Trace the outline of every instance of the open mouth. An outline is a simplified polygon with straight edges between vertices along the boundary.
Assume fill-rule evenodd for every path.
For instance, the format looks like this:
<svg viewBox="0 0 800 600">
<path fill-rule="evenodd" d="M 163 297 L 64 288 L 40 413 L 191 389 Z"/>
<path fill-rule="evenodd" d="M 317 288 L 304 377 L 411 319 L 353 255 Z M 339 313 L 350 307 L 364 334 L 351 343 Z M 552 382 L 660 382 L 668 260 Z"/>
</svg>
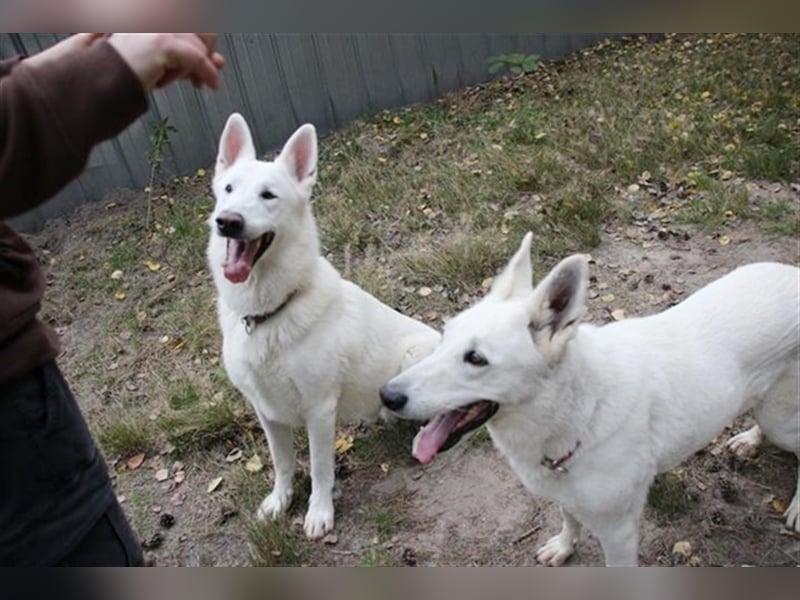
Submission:
<svg viewBox="0 0 800 600">
<path fill-rule="evenodd" d="M 251 240 L 244 240 L 232 238 L 227 239 L 227 254 L 223 269 L 225 277 L 233 283 L 241 283 L 247 280 L 256 262 L 270 246 L 275 237 L 275 232 L 269 231 L 258 238 Z"/>
<path fill-rule="evenodd" d="M 434 417 L 418 432 L 413 441 L 412 454 L 420 463 L 425 464 L 429 463 L 437 453 L 447 450 L 456 444 L 463 435 L 481 426 L 497 412 L 499 406 L 495 401 L 481 400 L 460 408 L 452 410 Z"/>
</svg>

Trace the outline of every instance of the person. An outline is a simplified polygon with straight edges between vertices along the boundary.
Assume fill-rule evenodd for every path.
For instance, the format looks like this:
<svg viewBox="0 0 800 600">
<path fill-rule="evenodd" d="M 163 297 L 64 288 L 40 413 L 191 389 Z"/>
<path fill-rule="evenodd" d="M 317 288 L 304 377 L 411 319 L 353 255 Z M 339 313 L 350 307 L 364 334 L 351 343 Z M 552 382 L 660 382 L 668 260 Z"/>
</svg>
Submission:
<svg viewBox="0 0 800 600">
<path fill-rule="evenodd" d="M 0 222 L 0 566 L 62 566 L 142 565 L 142 550 L 113 492 L 107 468 L 91 436 L 77 404 L 55 361 L 60 349 L 57 333 L 36 317 L 45 287 L 45 278 L 32 248 L 4 222 Z M 196 86 L 218 87 L 224 60 L 215 50 L 214 34 L 76 34 L 31 57 L 0 61 L 0 219 L 9 218 L 39 205 L 80 174 L 94 145 L 121 132 L 147 109 L 147 93 L 177 80 L 189 80 Z"/>
</svg>

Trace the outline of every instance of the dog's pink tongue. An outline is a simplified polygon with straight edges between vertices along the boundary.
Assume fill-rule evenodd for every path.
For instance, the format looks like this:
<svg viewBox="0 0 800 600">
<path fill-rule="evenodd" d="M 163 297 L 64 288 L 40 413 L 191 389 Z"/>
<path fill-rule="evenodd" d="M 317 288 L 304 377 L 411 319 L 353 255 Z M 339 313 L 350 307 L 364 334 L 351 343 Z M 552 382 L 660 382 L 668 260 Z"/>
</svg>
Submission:
<svg viewBox="0 0 800 600">
<path fill-rule="evenodd" d="M 463 415 L 462 411 L 455 410 L 437 416 L 431 419 L 418 433 L 413 440 L 412 449 L 412 454 L 420 463 L 425 464 L 429 463 L 448 439 L 450 434 L 460 419 Z"/>
<path fill-rule="evenodd" d="M 258 248 L 259 240 L 248 241 L 229 239 L 227 246 L 227 254 L 223 269 L 224 274 L 227 279 L 234 283 L 241 283 L 247 280 L 252 269 L 253 260 Z"/>
</svg>

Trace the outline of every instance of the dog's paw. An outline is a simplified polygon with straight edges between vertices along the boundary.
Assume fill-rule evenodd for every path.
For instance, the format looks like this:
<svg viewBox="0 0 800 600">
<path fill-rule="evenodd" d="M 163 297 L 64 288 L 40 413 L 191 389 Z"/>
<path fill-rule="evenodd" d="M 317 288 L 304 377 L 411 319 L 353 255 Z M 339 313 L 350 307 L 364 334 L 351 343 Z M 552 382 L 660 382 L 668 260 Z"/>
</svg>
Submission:
<svg viewBox="0 0 800 600">
<path fill-rule="evenodd" d="M 785 522 L 786 528 L 795 533 L 800 533 L 800 492 L 797 493 L 784 513 Z"/>
<path fill-rule="evenodd" d="M 756 453 L 763 439 L 763 434 L 757 425 L 747 430 L 732 437 L 727 443 L 727 448 L 738 457 L 742 459 L 748 459 L 753 457 Z"/>
<path fill-rule="evenodd" d="M 304 525 L 304 529 L 306 536 L 310 539 L 316 539 L 321 537 L 332 530 L 334 525 L 334 511 L 332 502 L 314 502 L 312 501 L 306 514 Z"/>
<path fill-rule="evenodd" d="M 548 540 L 543 546 L 538 549 L 536 556 L 537 561 L 541 564 L 554 567 L 563 565 L 566 560 L 573 554 L 575 546 L 573 541 L 563 534 L 559 534 Z"/>
<path fill-rule="evenodd" d="M 273 490 L 262 502 L 257 512 L 257 518 L 262 521 L 267 520 L 274 520 L 280 518 L 285 514 L 292 502 L 293 492 L 292 487 L 284 490 Z"/>
</svg>

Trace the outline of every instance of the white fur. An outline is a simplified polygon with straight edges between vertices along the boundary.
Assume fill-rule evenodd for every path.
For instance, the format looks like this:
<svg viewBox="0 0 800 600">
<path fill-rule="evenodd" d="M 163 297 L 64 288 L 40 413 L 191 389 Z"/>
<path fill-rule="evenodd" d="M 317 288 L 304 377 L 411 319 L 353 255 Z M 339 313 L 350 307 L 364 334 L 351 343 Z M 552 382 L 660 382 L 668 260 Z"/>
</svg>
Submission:
<svg viewBox="0 0 800 600">
<path fill-rule="evenodd" d="M 257 161 L 248 127 L 241 115 L 232 114 L 222 135 L 213 188 L 217 202 L 209 221 L 212 230 L 208 247 L 208 261 L 217 288 L 219 321 L 223 335 L 223 359 L 229 378 L 252 404 L 267 435 L 275 470 L 274 490 L 262 502 L 258 516 L 276 518 L 284 514 L 291 502 L 295 459 L 292 442 L 292 427 L 303 425 L 308 429 L 312 490 L 304 529 L 309 538 L 318 538 L 333 528 L 334 434 L 336 419 L 374 419 L 380 411 L 379 385 L 429 352 L 438 343 L 438 332 L 389 308 L 354 284 L 341 279 L 336 270 L 320 255 L 317 231 L 309 201 L 316 175 L 317 143 L 315 129 L 306 123 L 294 133 L 275 162 Z M 216 233 L 215 220 L 225 210 L 244 216 L 246 237 L 253 240 L 268 231 L 275 231 L 274 242 L 255 264 L 246 282 L 233 284 L 223 274 L 227 240 Z M 241 317 L 271 312 L 278 307 L 294 292 L 292 299 L 278 314 L 246 333 Z M 277 198 L 265 200 L 259 195 L 268 188 Z"/>
<path fill-rule="evenodd" d="M 386 384 L 409 399 L 399 415 L 420 420 L 481 399 L 495 400 L 501 407 L 487 425 L 493 441 L 529 490 L 559 502 L 564 516 L 564 530 L 540 548 L 537 558 L 545 564 L 560 565 L 571 555 L 582 523 L 600 539 L 608 566 L 637 564 L 638 529 L 649 486 L 657 473 L 671 468 L 708 443 L 745 410 L 752 409 L 761 429 L 733 439 L 734 450 L 758 443 L 763 433 L 783 449 L 800 455 L 800 269 L 776 263 L 751 264 L 738 269 L 708 285 L 678 305 L 656 315 L 601 326 L 574 323 L 583 312 L 588 267 L 584 256 L 567 257 L 532 291 L 528 236 L 485 300 L 453 318 L 446 326 L 439 347 L 428 357 Z M 569 472 L 560 473 L 541 465 L 542 457 L 559 458 L 574 449 L 579 439 L 580 447 L 565 464 Z M 800 532 L 800 489 L 786 512 L 786 526 Z M 474 366 L 461 359 L 468 350 L 477 350 L 488 360 L 489 366 Z"/>
</svg>

